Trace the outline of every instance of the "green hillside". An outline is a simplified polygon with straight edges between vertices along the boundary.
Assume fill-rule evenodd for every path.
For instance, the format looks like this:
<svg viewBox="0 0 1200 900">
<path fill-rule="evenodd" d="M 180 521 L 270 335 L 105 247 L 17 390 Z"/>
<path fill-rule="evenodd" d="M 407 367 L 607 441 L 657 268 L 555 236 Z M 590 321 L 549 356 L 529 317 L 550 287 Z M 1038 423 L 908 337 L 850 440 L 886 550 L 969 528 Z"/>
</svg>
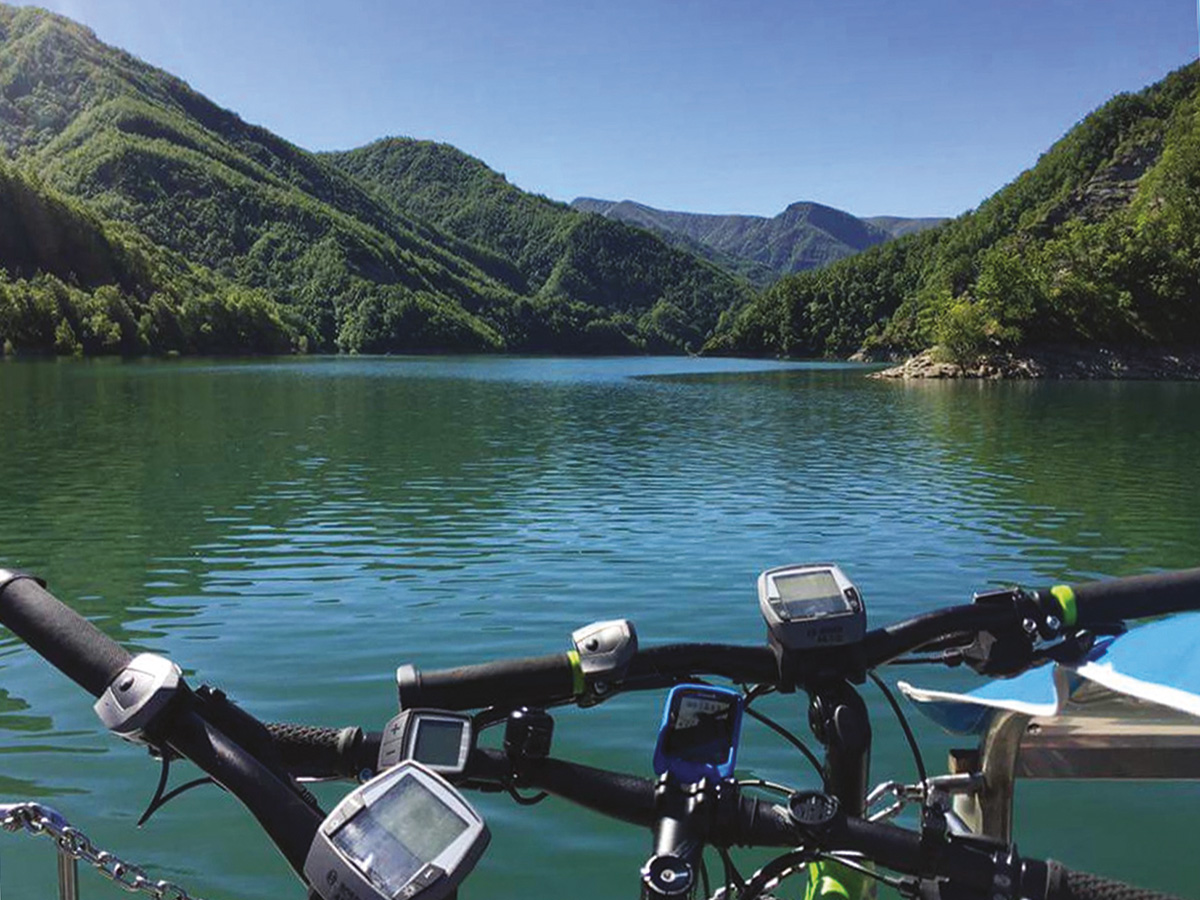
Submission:
<svg viewBox="0 0 1200 900">
<path fill-rule="evenodd" d="M 555 225 L 556 242 L 522 253 L 508 253 L 507 244 L 480 240 L 467 228 L 458 234 L 371 191 L 321 156 L 308 153 L 218 107 L 179 80 L 97 40 L 89 29 L 37 9 L 0 6 L 0 150 L 22 179 L 34 176 L 58 197 L 68 197 L 103 227 L 117 222 L 151 254 L 172 253 L 219 282 L 254 291 L 288 314 L 297 345 L 323 351 L 540 350 L 551 352 L 622 352 L 698 348 L 742 288 L 725 274 L 625 226 Z M 21 260 L 0 256 L 0 267 L 28 270 Z M 32 229 L 23 219 L 12 227 Z"/>
<path fill-rule="evenodd" d="M 451 349 L 485 349 L 503 344 L 495 328 L 475 313 L 491 305 L 511 305 L 517 295 L 492 273 L 504 270 L 499 261 L 425 227 L 398 220 L 353 183 L 312 156 L 209 102 L 182 82 L 98 41 L 87 28 L 38 10 L 0 7 L 0 130 L 6 152 L 23 171 L 34 172 L 55 190 L 82 200 L 101 217 L 131 224 L 150 240 L 238 284 L 265 291 L 277 302 L 297 311 L 312 349 L 416 349 L 426 345 Z"/>
<path fill-rule="evenodd" d="M 147 241 L 133 229 L 101 221 L 94 213 L 23 174 L 9 163 L 0 161 L 0 298 L 0 339 L 8 353 L 17 348 L 60 353 L 135 353 L 160 352 L 214 353 L 231 351 L 280 353 L 304 348 L 295 314 L 277 304 L 264 292 L 233 285 Z"/>
<path fill-rule="evenodd" d="M 912 353 L 936 344 L 947 357 L 966 362 L 988 353 L 1059 344 L 1132 347 L 1200 345 L 1200 64 L 1192 64 L 1138 94 L 1118 96 L 1077 125 L 1027 171 L 976 209 L 941 227 L 890 242 L 816 272 L 783 279 L 731 320 L 708 347 L 715 352 L 800 356 L 847 355 L 862 347 L 873 353 Z"/>
<path fill-rule="evenodd" d="M 522 277 L 521 289 L 539 305 L 551 304 L 567 316 L 583 314 L 605 317 L 623 332 L 633 326 L 637 341 L 649 349 L 698 348 L 724 310 L 747 299 L 750 290 L 731 275 L 642 231 L 520 190 L 482 162 L 449 145 L 392 137 L 352 151 L 323 155 L 402 214 L 426 220 L 461 239 L 478 244 L 513 262 Z"/>
</svg>

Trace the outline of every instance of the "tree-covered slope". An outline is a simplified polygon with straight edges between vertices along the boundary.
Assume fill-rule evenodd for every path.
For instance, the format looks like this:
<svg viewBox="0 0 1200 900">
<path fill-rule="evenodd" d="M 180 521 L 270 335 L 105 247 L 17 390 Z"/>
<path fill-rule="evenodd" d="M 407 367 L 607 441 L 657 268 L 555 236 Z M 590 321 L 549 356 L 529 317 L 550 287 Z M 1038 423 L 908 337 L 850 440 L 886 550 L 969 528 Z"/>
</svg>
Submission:
<svg viewBox="0 0 1200 900">
<path fill-rule="evenodd" d="M 739 298 L 740 286 L 722 272 L 662 246 L 651 237 L 598 234 L 596 229 L 548 216 L 508 217 L 504 228 L 526 232 L 529 241 L 493 241 L 490 229 L 447 229 L 430 220 L 471 218 L 468 197 L 452 216 L 409 209 L 330 163 L 218 107 L 179 80 L 97 40 L 89 29 L 41 10 L 0 6 L 0 152 L 20 172 L 86 208 L 101 223 L 121 223 L 157 252 L 167 250 L 223 282 L 259 292 L 289 314 L 308 348 L 324 350 L 541 350 L 546 352 L 680 350 L 703 343 L 721 312 Z"/>
<path fill-rule="evenodd" d="M 319 349 L 484 348 L 499 346 L 503 338 L 478 313 L 493 305 L 510 306 L 517 294 L 502 283 L 504 266 L 486 254 L 383 209 L 365 191 L 315 157 L 217 107 L 182 82 L 98 41 L 88 29 L 39 10 L 0 7 L 0 132 L 6 152 L 22 170 L 35 172 L 58 191 L 85 200 L 98 215 L 132 224 L 151 240 L 237 283 L 262 290 L 300 313 L 310 344 Z"/>
<path fill-rule="evenodd" d="M 1125 346 L 1200 345 L 1200 64 L 1191 64 L 1138 94 L 1117 96 L 1072 129 L 1031 168 L 976 209 L 939 228 L 902 238 L 816 272 L 783 279 L 741 312 L 709 346 L 713 351 L 791 355 L 844 355 L 859 349 L 909 353 L 937 344 L 950 357 L 964 361 L 992 351 L 1065 343 Z"/>
<path fill-rule="evenodd" d="M 661 210 L 628 200 L 618 202 L 591 198 L 576 198 L 571 207 L 649 229 L 666 240 L 740 273 L 762 287 L 782 276 L 821 267 L 857 253 L 900 234 L 931 227 L 945 220 L 884 217 L 864 220 L 842 211 L 812 202 L 795 202 L 780 214 L 771 218 L 745 215 L 700 214 Z"/>
<path fill-rule="evenodd" d="M 573 210 L 565 205 L 520 190 L 482 162 L 448 145 L 401 138 L 389 138 L 355 150 L 324 155 L 330 162 L 371 189 L 398 212 L 430 222 L 461 239 L 478 244 L 514 263 L 522 278 L 521 289 L 532 298 L 534 307 L 553 309 L 564 322 L 578 316 L 599 316 L 597 337 L 615 329 L 650 349 L 698 348 L 724 311 L 747 297 L 747 287 L 727 273 L 667 244 L 642 230 Z"/>
<path fill-rule="evenodd" d="M 266 292 L 236 286 L 150 242 L 132 228 L 102 220 L 78 202 L 65 197 L 0 160 L 0 340 L 6 353 L 16 349 L 63 353 L 230 352 L 283 352 L 304 347 L 296 315 L 273 301 Z"/>
</svg>

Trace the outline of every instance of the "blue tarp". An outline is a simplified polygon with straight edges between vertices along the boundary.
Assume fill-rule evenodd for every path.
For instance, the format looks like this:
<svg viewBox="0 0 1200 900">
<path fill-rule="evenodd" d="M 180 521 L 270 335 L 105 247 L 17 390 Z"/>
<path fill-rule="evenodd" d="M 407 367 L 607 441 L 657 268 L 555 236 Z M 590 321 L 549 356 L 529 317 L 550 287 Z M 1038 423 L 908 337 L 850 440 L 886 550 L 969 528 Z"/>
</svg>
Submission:
<svg viewBox="0 0 1200 900">
<path fill-rule="evenodd" d="M 1099 640 L 1084 663 L 1077 666 L 1046 665 L 1011 679 L 999 679 L 967 694 L 924 690 L 900 681 L 899 688 L 920 710 L 948 731 L 963 734 L 982 734 L 998 711 L 1013 711 L 1046 718 L 1084 709 L 1091 713 L 1107 713 L 1118 717 L 1129 709 L 1131 697 L 1138 709 L 1154 709 L 1167 717 L 1200 718 L 1200 612 L 1176 615 L 1137 627 L 1118 637 Z"/>
</svg>

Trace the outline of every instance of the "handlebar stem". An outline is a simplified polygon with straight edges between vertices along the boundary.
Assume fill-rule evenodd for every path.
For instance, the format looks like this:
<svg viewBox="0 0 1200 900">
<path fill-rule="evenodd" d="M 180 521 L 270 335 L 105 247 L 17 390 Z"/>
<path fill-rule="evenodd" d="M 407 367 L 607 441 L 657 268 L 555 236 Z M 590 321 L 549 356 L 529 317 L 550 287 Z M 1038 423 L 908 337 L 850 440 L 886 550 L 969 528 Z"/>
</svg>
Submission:
<svg viewBox="0 0 1200 900">
<path fill-rule="evenodd" d="M 826 784 L 849 815 L 860 816 L 865 812 L 872 735 L 868 711 L 861 697 L 851 684 L 844 681 L 830 681 L 813 687 L 810 697 L 809 722 L 814 737 L 826 747 L 824 776 Z"/>
<path fill-rule="evenodd" d="M 657 818 L 654 828 L 653 854 L 642 869 L 643 897 L 677 897 L 692 896 L 701 855 L 717 812 L 721 786 L 704 779 L 686 785 L 665 772 L 655 788 L 655 810 Z"/>
</svg>

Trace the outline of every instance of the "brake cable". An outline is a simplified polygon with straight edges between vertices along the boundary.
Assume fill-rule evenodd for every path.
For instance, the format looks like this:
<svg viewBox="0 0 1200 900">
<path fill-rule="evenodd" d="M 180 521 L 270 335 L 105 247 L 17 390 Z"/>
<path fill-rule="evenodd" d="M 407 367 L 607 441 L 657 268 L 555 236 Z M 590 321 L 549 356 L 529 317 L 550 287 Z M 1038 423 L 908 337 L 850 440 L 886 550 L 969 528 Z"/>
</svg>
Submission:
<svg viewBox="0 0 1200 900">
<path fill-rule="evenodd" d="M 928 775 L 918 743 L 906 717 L 891 691 L 873 669 L 867 672 L 871 679 L 884 695 L 896 716 L 913 755 L 920 783 L 924 786 L 928 780 Z"/>
<path fill-rule="evenodd" d="M 823 783 L 828 790 L 824 768 L 819 759 L 804 743 L 787 729 L 765 715 L 747 706 L 743 709 L 745 713 L 766 725 L 798 749 L 813 766 Z"/>
</svg>

